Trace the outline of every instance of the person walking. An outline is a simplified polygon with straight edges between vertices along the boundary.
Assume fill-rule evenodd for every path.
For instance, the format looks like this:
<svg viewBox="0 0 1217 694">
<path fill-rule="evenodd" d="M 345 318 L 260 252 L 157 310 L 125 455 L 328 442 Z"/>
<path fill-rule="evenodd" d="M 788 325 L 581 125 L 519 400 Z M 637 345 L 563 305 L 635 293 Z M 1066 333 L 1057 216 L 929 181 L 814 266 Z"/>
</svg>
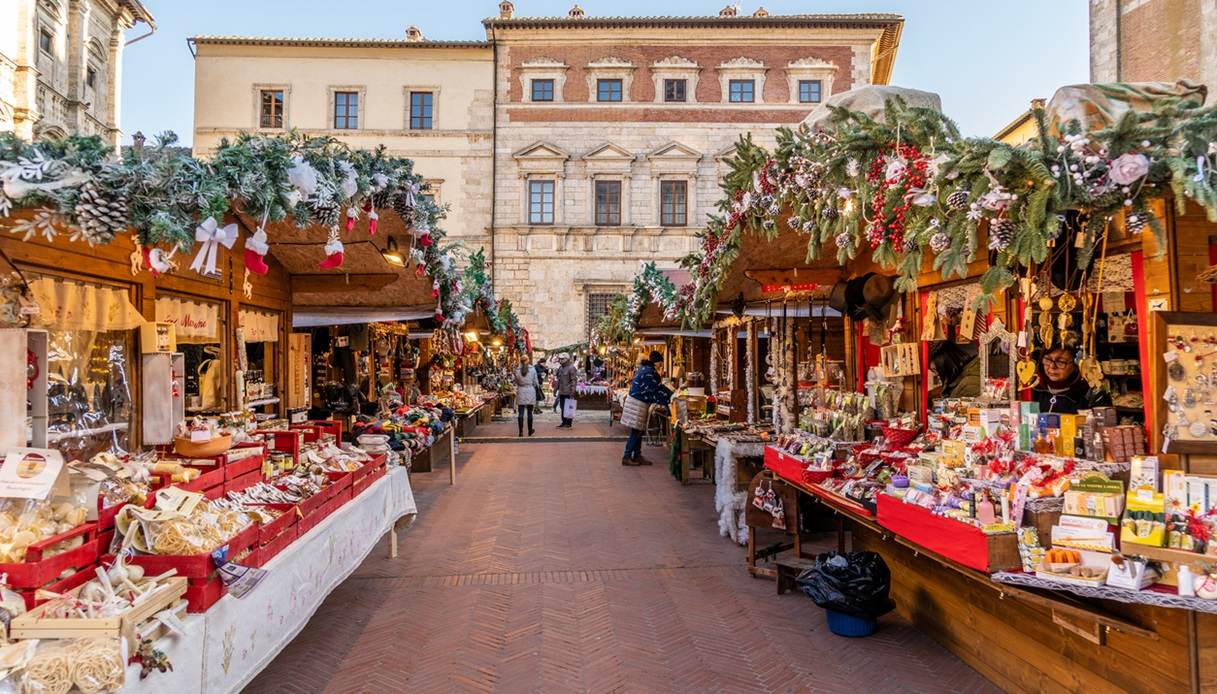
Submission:
<svg viewBox="0 0 1217 694">
<path fill-rule="evenodd" d="M 543 387 L 547 383 L 549 375 L 549 369 L 546 365 L 544 358 L 538 358 L 535 366 L 538 384 L 537 391 L 537 404 L 538 408 L 544 402 L 545 396 Z"/>
<path fill-rule="evenodd" d="M 518 415 L 518 422 L 519 438 L 524 436 L 525 415 L 527 414 L 528 436 L 534 436 L 533 417 L 533 411 L 537 401 L 538 380 L 536 371 L 525 357 L 513 373 L 516 390 L 516 400 Z"/>
<path fill-rule="evenodd" d="M 630 391 L 624 403 L 620 421 L 630 429 L 621 465 L 634 466 L 652 464 L 642 456 L 641 445 L 644 431 L 647 427 L 650 408 L 652 404 L 668 405 L 673 392 L 660 382 L 657 366 L 662 363 L 662 354 L 653 350 L 646 359 L 642 360 L 631 382 Z"/>
<path fill-rule="evenodd" d="M 566 403 L 576 397 L 576 388 L 578 380 L 578 370 L 567 353 L 561 353 L 559 357 L 559 367 L 556 374 L 556 388 L 562 421 L 557 428 L 573 428 L 573 418 L 566 417 Z"/>
</svg>

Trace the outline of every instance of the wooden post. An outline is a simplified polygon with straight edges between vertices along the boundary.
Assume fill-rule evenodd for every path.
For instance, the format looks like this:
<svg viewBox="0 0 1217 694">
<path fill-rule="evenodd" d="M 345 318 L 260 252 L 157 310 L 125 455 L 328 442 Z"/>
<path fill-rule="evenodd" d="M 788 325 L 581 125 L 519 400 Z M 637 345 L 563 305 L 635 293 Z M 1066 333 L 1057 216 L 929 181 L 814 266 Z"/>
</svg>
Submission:
<svg viewBox="0 0 1217 694">
<path fill-rule="evenodd" d="M 455 431 L 450 431 L 450 485 L 455 485 L 456 481 L 456 442 Z"/>
</svg>

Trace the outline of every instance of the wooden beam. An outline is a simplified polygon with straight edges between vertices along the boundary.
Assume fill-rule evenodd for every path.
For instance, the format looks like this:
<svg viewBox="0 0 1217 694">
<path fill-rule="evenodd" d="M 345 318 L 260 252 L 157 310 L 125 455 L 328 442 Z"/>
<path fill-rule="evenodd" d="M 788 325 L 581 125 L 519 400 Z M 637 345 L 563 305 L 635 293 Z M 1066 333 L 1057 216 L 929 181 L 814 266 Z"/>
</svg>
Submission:
<svg viewBox="0 0 1217 694">
<path fill-rule="evenodd" d="M 398 279 L 401 275 L 397 273 L 363 273 L 359 274 L 298 274 L 292 275 L 292 293 L 331 293 L 355 291 L 376 291 L 384 288 Z"/>
</svg>

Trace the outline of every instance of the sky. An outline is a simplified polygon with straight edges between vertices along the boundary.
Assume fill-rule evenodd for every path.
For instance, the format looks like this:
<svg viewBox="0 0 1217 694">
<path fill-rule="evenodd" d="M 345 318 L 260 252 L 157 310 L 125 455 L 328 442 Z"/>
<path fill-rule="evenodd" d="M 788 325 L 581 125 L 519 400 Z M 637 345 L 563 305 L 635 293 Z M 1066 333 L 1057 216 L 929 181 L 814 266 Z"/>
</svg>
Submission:
<svg viewBox="0 0 1217 694">
<path fill-rule="evenodd" d="M 942 97 L 943 109 L 967 136 L 992 135 L 1027 109 L 1031 98 L 1050 98 L 1056 87 L 1088 81 L 1088 3 L 1084 0 L 854 0 L 828 2 L 762 0 L 770 14 L 837 12 L 892 12 L 904 15 L 905 23 L 891 83 L 936 92 Z M 485 39 L 481 19 L 497 14 L 498 0 L 446 0 L 438 5 L 420 0 L 211 0 L 201 3 L 178 0 L 142 0 L 158 22 L 155 34 L 125 48 L 121 123 L 127 140 L 138 130 L 149 136 L 169 129 L 177 133 L 183 145 L 190 145 L 193 122 L 193 59 L 185 41 L 189 36 L 213 34 L 286 37 L 403 38 L 406 26 L 417 25 L 427 38 L 447 40 Z M 587 15 L 714 15 L 728 2 L 721 0 L 579 0 Z M 565 15 L 574 0 L 515 0 L 516 16 Z M 741 14 L 754 12 L 760 0 L 741 4 Z M 147 32 L 145 24 L 128 31 L 128 39 Z"/>
</svg>

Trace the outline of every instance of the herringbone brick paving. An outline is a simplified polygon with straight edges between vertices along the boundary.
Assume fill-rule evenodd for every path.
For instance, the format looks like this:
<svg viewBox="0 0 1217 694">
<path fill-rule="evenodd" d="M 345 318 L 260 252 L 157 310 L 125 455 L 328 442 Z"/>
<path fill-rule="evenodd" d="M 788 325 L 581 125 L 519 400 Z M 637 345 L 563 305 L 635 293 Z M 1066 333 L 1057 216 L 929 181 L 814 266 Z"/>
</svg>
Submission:
<svg viewBox="0 0 1217 694">
<path fill-rule="evenodd" d="M 298 638 L 251 684 L 247 691 L 310 694 L 321 692 L 824 692 L 997 691 L 991 684 L 928 638 L 890 614 L 874 637 L 853 640 L 829 634 L 821 610 L 799 593 L 777 596 L 772 581 L 750 579 L 744 567 L 742 550 L 718 535 L 710 486 L 680 487 L 661 465 L 637 468 L 619 466 L 621 443 L 551 442 L 523 445 L 477 444 L 463 447 L 456 488 L 448 487 L 446 473 L 414 475 L 419 521 L 401 538 L 399 559 L 389 561 L 384 543 L 331 595 Z M 648 447 L 644 452 L 658 461 L 661 451 Z"/>
</svg>

